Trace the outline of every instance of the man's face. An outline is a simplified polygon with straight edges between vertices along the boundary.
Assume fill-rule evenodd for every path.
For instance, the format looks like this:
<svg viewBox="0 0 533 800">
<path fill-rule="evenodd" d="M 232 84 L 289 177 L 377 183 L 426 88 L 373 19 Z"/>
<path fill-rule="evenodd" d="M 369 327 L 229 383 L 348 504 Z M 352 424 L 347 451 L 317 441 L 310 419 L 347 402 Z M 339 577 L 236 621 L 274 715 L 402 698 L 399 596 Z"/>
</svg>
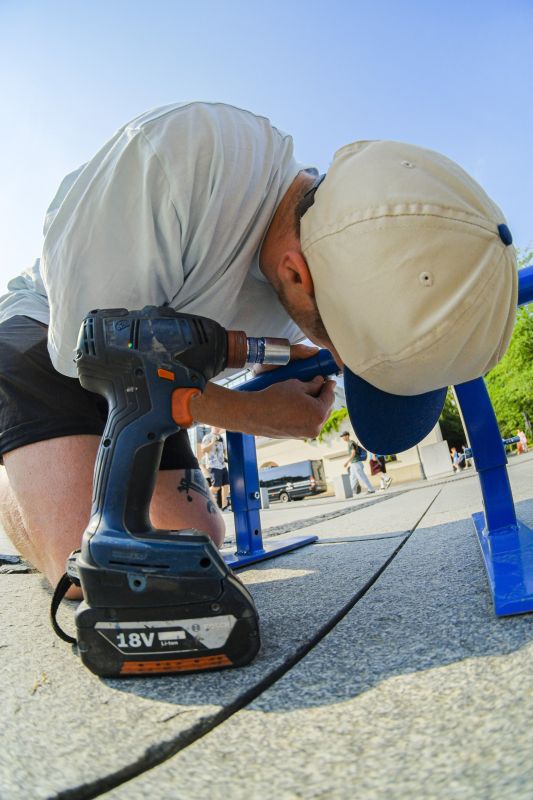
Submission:
<svg viewBox="0 0 533 800">
<path fill-rule="evenodd" d="M 278 288 L 278 294 L 280 301 L 285 309 L 291 317 L 298 325 L 307 338 L 315 344 L 330 350 L 338 366 L 342 370 L 344 365 L 331 340 L 323 323 L 315 301 L 310 299 L 308 306 L 297 306 L 292 302 L 288 298 L 283 285 Z"/>
</svg>

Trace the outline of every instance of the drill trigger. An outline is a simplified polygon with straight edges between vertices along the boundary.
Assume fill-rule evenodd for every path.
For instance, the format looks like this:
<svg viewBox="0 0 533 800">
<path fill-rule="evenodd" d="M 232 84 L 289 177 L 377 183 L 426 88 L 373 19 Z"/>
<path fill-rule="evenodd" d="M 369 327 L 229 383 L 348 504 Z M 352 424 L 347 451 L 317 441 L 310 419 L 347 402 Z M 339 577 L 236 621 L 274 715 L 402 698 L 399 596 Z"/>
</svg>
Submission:
<svg viewBox="0 0 533 800">
<path fill-rule="evenodd" d="M 192 398 L 200 395 L 201 391 L 196 388 L 179 388 L 173 391 L 171 400 L 172 404 L 172 411 L 171 412 L 174 422 L 182 428 L 189 428 L 193 423 L 193 419 L 190 411 L 189 404 Z"/>
</svg>

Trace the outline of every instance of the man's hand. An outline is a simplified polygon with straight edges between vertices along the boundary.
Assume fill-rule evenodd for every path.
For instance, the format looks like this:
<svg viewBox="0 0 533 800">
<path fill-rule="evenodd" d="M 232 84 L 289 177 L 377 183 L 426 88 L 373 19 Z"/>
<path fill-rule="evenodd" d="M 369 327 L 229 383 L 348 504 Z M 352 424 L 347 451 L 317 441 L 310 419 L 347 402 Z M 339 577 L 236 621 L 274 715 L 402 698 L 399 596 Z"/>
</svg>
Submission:
<svg viewBox="0 0 533 800">
<path fill-rule="evenodd" d="M 335 382 L 317 376 L 309 382 L 303 382 L 296 379 L 292 379 L 272 385 L 261 391 L 249 394 L 255 399 L 257 407 L 256 413 L 257 425 L 262 429 L 255 434 L 276 438 L 314 438 L 318 435 L 332 408 L 335 400 L 334 393 Z"/>
<path fill-rule="evenodd" d="M 213 448 L 213 443 L 211 434 L 206 434 L 200 444 L 200 448 L 203 455 L 208 452 Z"/>
<path fill-rule="evenodd" d="M 202 453 L 206 453 L 212 451 L 214 448 L 215 443 L 215 439 L 214 439 L 211 434 L 210 437 L 206 442 L 202 441 L 201 445 L 200 445 Z"/>
</svg>

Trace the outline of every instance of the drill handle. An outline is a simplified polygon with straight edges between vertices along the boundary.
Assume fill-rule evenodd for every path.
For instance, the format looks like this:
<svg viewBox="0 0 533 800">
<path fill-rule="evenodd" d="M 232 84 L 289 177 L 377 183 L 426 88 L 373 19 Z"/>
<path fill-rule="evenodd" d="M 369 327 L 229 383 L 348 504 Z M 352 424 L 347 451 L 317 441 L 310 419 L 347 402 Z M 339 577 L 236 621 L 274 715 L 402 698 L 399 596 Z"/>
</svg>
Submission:
<svg viewBox="0 0 533 800">
<path fill-rule="evenodd" d="M 167 436 L 179 429 L 170 414 L 161 413 L 165 406 L 170 409 L 173 385 L 159 387 L 157 406 L 153 401 L 152 394 L 143 370 L 139 367 L 134 378 L 126 371 L 119 374 L 115 371 L 112 379 L 102 380 L 102 375 L 98 375 L 99 391 L 106 397 L 108 404 L 108 417 L 97 455 L 94 474 L 92 515 L 90 527 L 92 534 L 102 529 L 117 534 L 129 532 L 135 534 L 147 533 L 152 529 L 149 517 L 149 507 L 154 488 L 163 445 Z"/>
</svg>

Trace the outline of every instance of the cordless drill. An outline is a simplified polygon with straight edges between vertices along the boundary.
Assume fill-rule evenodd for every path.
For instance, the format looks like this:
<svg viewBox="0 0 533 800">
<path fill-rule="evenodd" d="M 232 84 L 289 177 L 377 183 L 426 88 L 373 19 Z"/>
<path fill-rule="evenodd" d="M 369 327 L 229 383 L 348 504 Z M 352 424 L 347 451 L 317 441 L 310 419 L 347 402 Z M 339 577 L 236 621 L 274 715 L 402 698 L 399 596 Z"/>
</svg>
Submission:
<svg viewBox="0 0 533 800">
<path fill-rule="evenodd" d="M 75 357 L 80 382 L 85 389 L 103 395 L 108 401 L 108 417 L 95 464 L 91 518 L 83 537 L 81 550 L 71 556 L 66 568 L 72 582 L 81 584 L 84 599 L 76 611 L 77 647 L 84 665 L 100 676 L 122 676 L 197 671 L 244 665 L 252 660 L 260 647 L 258 617 L 252 597 L 231 571 L 208 536 L 195 530 L 166 531 L 153 529 L 148 513 L 165 439 L 180 428 L 191 426 L 190 400 L 202 392 L 207 381 L 228 367 L 241 367 L 248 363 L 287 363 L 290 354 L 287 340 L 251 339 L 242 332 L 228 331 L 210 319 L 176 312 L 172 308 L 148 306 L 141 310 L 112 309 L 91 311 L 82 323 Z"/>
</svg>

